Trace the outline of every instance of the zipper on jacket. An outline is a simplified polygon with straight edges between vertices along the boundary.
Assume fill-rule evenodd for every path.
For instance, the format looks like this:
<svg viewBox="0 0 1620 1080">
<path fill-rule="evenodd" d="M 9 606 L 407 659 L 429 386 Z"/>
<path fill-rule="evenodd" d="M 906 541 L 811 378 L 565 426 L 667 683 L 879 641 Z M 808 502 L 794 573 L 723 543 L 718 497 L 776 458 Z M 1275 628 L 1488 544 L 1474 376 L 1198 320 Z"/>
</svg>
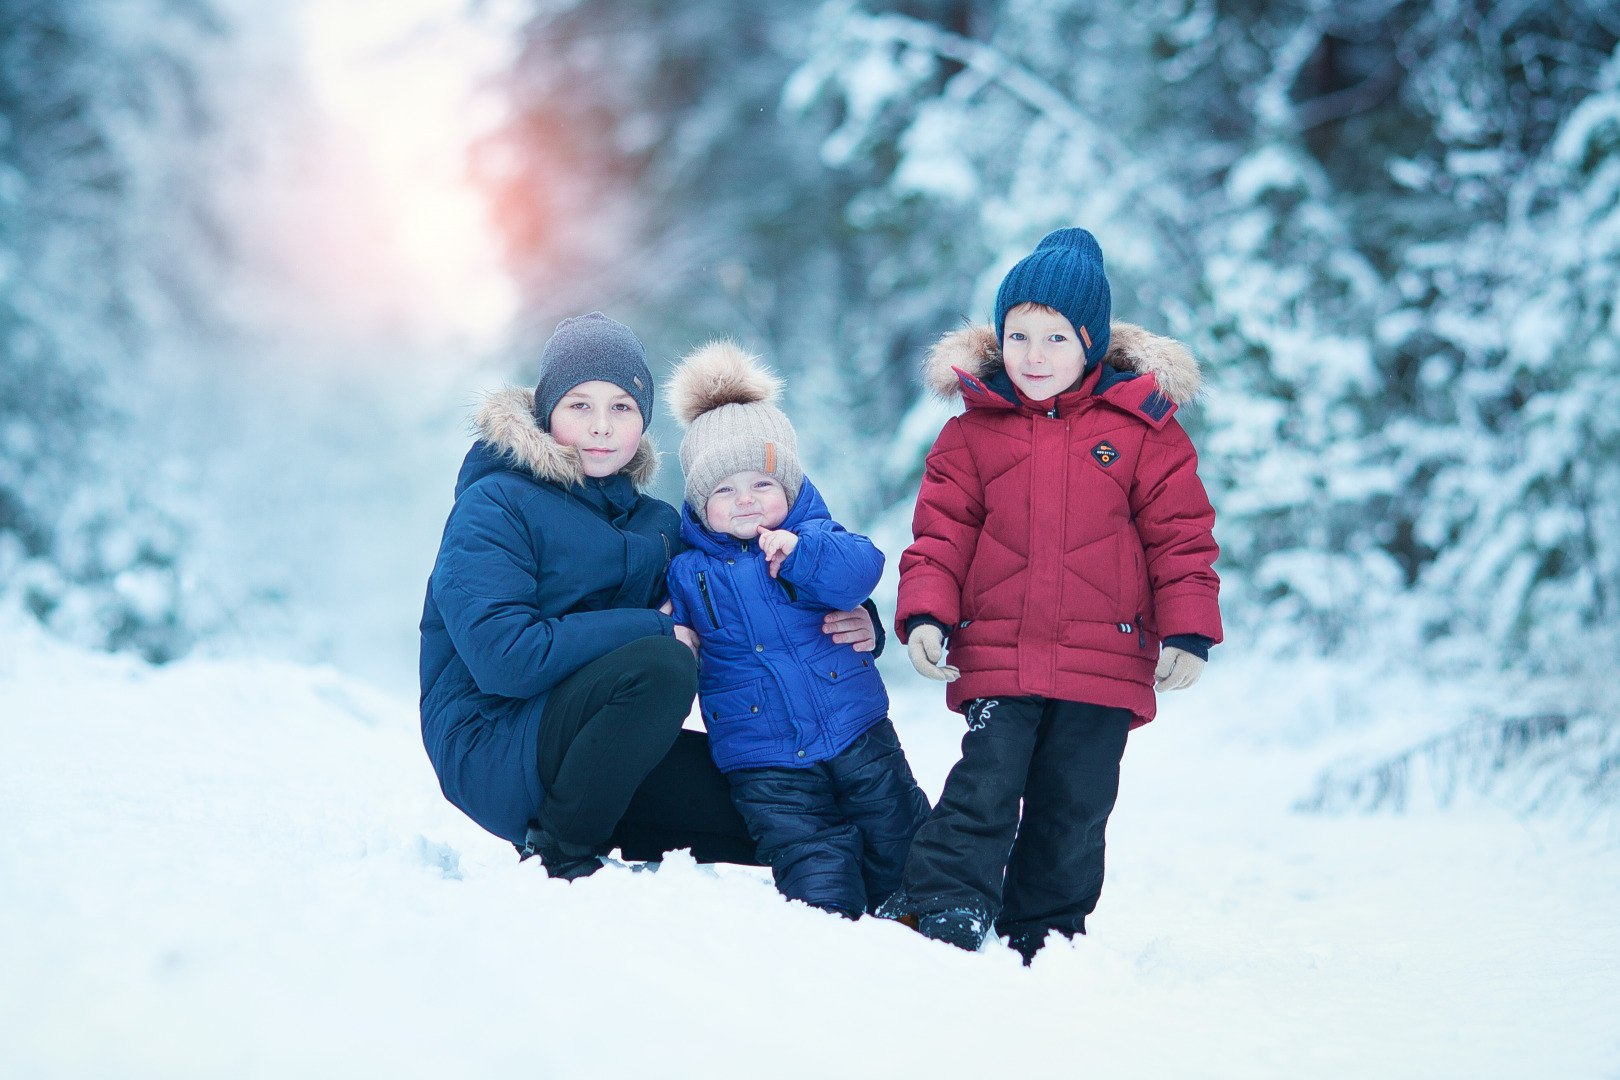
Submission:
<svg viewBox="0 0 1620 1080">
<path fill-rule="evenodd" d="M 785 592 L 790 603 L 796 603 L 798 599 L 796 587 L 784 577 L 779 576 L 775 579 Z"/>
<path fill-rule="evenodd" d="M 699 571 L 697 575 L 697 581 L 706 611 L 713 627 L 718 630 L 719 624 L 711 599 L 705 572 Z"/>
<path fill-rule="evenodd" d="M 1137 612 L 1136 619 L 1137 628 L 1139 639 L 1139 649 L 1145 649 L 1147 644 L 1146 642 L 1145 631 L 1141 614 Z"/>
<path fill-rule="evenodd" d="M 672 560 L 668 533 L 659 532 L 664 545 L 666 564 L 666 569 Z"/>
</svg>

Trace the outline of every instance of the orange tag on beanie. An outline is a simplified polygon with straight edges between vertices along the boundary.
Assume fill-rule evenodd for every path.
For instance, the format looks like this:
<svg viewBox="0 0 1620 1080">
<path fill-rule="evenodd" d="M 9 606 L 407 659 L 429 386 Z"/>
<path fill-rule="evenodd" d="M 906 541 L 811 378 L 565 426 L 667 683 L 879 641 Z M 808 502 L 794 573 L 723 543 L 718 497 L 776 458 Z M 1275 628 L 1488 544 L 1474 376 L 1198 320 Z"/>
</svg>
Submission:
<svg viewBox="0 0 1620 1080">
<path fill-rule="evenodd" d="M 768 474 L 774 473 L 775 463 L 775 450 L 773 442 L 767 441 L 765 444 L 766 454 L 765 467 L 764 471 Z"/>
<path fill-rule="evenodd" d="M 1092 342 L 1088 332 L 1085 326 L 1081 324 L 1078 328 L 1079 334 L 1085 347 L 1088 351 L 1092 346 Z"/>
</svg>

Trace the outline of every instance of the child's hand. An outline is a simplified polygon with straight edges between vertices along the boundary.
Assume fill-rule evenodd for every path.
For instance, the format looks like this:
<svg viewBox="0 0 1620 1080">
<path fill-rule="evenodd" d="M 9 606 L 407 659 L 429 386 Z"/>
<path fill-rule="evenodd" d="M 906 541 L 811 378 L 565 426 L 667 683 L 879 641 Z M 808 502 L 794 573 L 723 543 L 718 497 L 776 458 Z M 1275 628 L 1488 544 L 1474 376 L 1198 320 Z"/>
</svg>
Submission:
<svg viewBox="0 0 1620 1080">
<path fill-rule="evenodd" d="M 1171 646 L 1165 646 L 1155 669 L 1155 690 L 1161 692 L 1189 688 L 1198 681 L 1206 662 L 1190 652 Z"/>
<path fill-rule="evenodd" d="M 692 652 L 695 658 L 699 655 L 700 648 L 700 640 L 697 634 L 689 627 L 677 623 L 674 627 L 674 634 L 677 640 L 686 645 Z"/>
<path fill-rule="evenodd" d="M 799 540 L 797 534 L 786 530 L 775 530 L 759 527 L 758 542 L 760 549 L 767 557 L 770 575 L 774 578 L 778 576 L 779 568 L 789 555 L 794 551 Z"/>
<path fill-rule="evenodd" d="M 939 627 L 925 622 L 913 629 L 908 639 L 907 647 L 910 658 L 919 673 L 930 679 L 948 682 L 953 681 L 960 676 L 959 669 L 951 665 L 939 666 L 943 655 L 944 635 Z"/>
<path fill-rule="evenodd" d="M 673 615 L 673 604 L 671 599 L 667 599 L 657 610 L 661 613 L 667 615 Z"/>
</svg>

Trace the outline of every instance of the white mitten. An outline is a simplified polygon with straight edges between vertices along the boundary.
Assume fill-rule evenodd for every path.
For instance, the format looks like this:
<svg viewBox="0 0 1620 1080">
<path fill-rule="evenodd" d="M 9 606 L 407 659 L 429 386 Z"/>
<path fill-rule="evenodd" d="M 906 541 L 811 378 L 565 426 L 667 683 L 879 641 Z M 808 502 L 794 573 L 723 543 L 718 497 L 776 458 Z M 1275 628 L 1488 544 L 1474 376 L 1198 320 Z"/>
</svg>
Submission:
<svg viewBox="0 0 1620 1080">
<path fill-rule="evenodd" d="M 1189 688 L 1198 681 L 1206 662 L 1190 652 L 1171 646 L 1165 646 L 1162 651 L 1155 670 L 1155 689 L 1161 692 Z"/>
<path fill-rule="evenodd" d="M 960 672 L 956 667 L 948 665 L 939 666 L 944 650 L 944 633 L 939 627 L 927 622 L 915 627 L 909 635 L 907 646 L 910 659 L 919 673 L 930 679 L 948 682 L 958 679 Z"/>
</svg>

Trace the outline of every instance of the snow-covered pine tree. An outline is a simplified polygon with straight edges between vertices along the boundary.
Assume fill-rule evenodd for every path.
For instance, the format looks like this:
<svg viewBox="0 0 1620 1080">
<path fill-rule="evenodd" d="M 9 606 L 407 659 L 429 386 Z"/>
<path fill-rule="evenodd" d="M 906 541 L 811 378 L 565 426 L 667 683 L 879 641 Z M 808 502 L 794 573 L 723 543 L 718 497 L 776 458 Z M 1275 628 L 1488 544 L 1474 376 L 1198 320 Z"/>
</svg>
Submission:
<svg viewBox="0 0 1620 1080">
<path fill-rule="evenodd" d="M 37 0 L 0 0 L 0 463 L 0 600 L 23 609 L 70 639 L 98 647 L 135 649 L 154 661 L 173 657 L 190 643 L 182 613 L 181 530 L 141 494 L 150 463 L 132 459 L 121 398 L 137 380 L 153 327 L 185 306 L 187 279 L 160 238 L 188 207 L 182 148 L 206 122 L 187 56 L 188 43 L 213 37 L 220 29 L 202 4 L 64 4 Z"/>
<path fill-rule="evenodd" d="M 1421 609 L 1435 613 L 1428 632 L 1491 642 L 1538 670 L 1576 672 L 1595 657 L 1612 655 L 1620 620 L 1620 386 L 1620 56 L 1617 51 L 1601 65 L 1597 85 L 1534 152 L 1498 165 L 1509 154 L 1489 152 L 1490 180 L 1503 194 L 1503 212 L 1480 221 L 1443 249 L 1418 248 L 1400 271 L 1404 294 L 1433 302 L 1388 316 L 1422 356 L 1417 376 L 1445 408 L 1427 423 L 1414 421 L 1396 443 L 1407 469 L 1431 478 L 1413 520 L 1414 539 L 1434 554 L 1417 579 Z M 1481 166 L 1453 154 L 1451 171 L 1413 180 L 1419 184 L 1471 182 Z"/>
</svg>

